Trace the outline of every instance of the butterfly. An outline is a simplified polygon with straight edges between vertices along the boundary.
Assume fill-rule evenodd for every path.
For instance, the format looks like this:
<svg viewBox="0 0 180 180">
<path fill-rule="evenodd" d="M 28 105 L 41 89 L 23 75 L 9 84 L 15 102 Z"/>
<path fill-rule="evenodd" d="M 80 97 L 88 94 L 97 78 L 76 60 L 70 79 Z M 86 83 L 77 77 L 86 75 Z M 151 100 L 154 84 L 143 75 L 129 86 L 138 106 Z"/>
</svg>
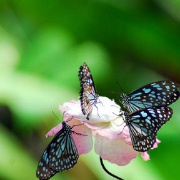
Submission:
<svg viewBox="0 0 180 180">
<path fill-rule="evenodd" d="M 156 106 L 167 106 L 178 100 L 180 94 L 179 90 L 180 84 L 176 83 L 172 81 L 160 81 L 149 84 L 148 84 L 134 91 L 127 95 L 123 93 L 120 95 L 122 100 L 121 101 L 121 102 L 126 109 L 131 113 L 146 108 Z"/>
<path fill-rule="evenodd" d="M 72 132 L 72 127 L 68 125 L 64 120 L 62 123 L 62 128 L 56 135 L 49 144 L 43 153 L 38 165 L 36 172 L 36 176 L 41 180 L 44 180 L 49 179 L 53 176 L 58 172 L 64 171 L 69 169 L 73 167 L 77 162 L 79 156 L 78 153 L 76 146 L 72 137 L 72 133 L 80 134 L 73 131 Z"/>
<path fill-rule="evenodd" d="M 136 151 L 144 152 L 150 150 L 148 149 L 152 148 L 156 140 L 156 135 L 158 131 L 161 127 L 164 124 L 172 117 L 173 111 L 171 108 L 167 107 L 150 107 L 152 108 L 148 108 L 138 111 L 137 111 L 131 114 L 128 113 L 130 112 L 123 112 L 124 116 L 124 121 L 128 127 L 133 147 Z"/>
<path fill-rule="evenodd" d="M 84 61 L 83 66 L 80 66 L 78 76 L 79 76 L 80 84 L 80 97 L 81 109 L 83 114 L 86 115 L 86 119 L 89 120 L 89 117 L 92 111 L 94 105 L 97 103 L 99 95 L 96 93 L 96 89 L 94 83 L 92 75 L 90 70 L 86 63 Z"/>
</svg>

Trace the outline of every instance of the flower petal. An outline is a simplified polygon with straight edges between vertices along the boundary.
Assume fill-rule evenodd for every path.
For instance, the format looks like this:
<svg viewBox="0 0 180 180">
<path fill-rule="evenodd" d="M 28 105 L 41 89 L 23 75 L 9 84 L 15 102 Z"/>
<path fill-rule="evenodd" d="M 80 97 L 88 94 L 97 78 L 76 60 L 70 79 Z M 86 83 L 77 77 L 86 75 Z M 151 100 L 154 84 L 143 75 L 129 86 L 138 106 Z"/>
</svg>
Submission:
<svg viewBox="0 0 180 180">
<path fill-rule="evenodd" d="M 125 124 L 122 117 L 118 117 L 118 118 L 113 121 L 112 121 L 108 123 L 103 123 L 103 126 L 100 127 L 102 128 L 96 129 L 95 130 L 99 135 L 107 137 L 109 139 L 115 140 L 120 139 L 127 139 L 128 143 L 129 141 L 129 137 L 130 137 L 128 128 Z"/>
<path fill-rule="evenodd" d="M 156 138 L 156 141 L 151 149 L 157 148 L 159 143 L 162 142 Z"/>
<path fill-rule="evenodd" d="M 48 138 L 48 137 L 56 135 L 62 128 L 62 123 L 59 124 L 53 128 L 46 134 L 46 138 Z"/>
<path fill-rule="evenodd" d="M 101 95 L 98 99 L 98 103 L 96 103 L 93 107 L 93 109 L 89 120 L 87 120 L 85 115 L 82 114 L 81 106 L 80 105 L 80 101 L 73 101 L 64 103 L 63 105 L 59 107 L 60 111 L 63 113 L 68 114 L 68 116 L 72 116 L 81 121 L 89 123 L 93 123 L 108 122 L 113 120 L 117 118 L 119 114 L 120 110 L 120 106 L 118 105 L 113 101 L 106 97 L 101 97 Z"/>
<path fill-rule="evenodd" d="M 140 152 L 141 156 L 145 161 L 150 160 L 149 154 L 146 152 L 141 152 L 141 154 Z"/>
<path fill-rule="evenodd" d="M 95 152 L 100 155 L 102 159 L 108 160 L 109 162 L 114 163 L 120 166 L 123 166 L 127 164 L 138 155 L 138 152 L 134 150 L 132 146 L 127 144 L 126 143 L 125 141 L 120 139 L 118 140 L 109 140 L 108 138 L 100 136 L 101 135 L 96 135 L 95 148 Z"/>
</svg>

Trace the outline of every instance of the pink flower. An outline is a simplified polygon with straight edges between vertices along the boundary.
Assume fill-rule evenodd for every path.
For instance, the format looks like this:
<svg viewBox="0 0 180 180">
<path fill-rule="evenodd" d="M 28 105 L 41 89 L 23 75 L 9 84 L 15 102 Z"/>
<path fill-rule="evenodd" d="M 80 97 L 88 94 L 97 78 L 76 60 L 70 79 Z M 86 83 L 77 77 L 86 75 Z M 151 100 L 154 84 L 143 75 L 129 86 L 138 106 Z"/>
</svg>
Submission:
<svg viewBox="0 0 180 180">
<path fill-rule="evenodd" d="M 79 154 L 85 154 L 91 151 L 93 146 L 93 142 L 92 138 L 95 137 L 95 142 L 94 147 L 97 154 L 101 156 L 102 159 L 107 160 L 112 163 L 114 163 L 120 166 L 123 166 L 127 164 L 133 159 L 137 157 L 138 152 L 133 149 L 128 127 L 125 124 L 122 117 L 118 115 L 121 113 L 120 106 L 115 103 L 115 102 L 111 100 L 106 97 L 101 97 L 100 95 L 98 103 L 94 106 L 91 114 L 89 120 L 86 119 L 86 116 L 83 115 L 81 110 L 80 101 L 74 101 L 64 103 L 63 105 L 59 107 L 60 111 L 64 113 L 63 120 L 67 122 L 73 128 L 72 130 L 78 133 L 83 134 L 88 136 L 78 135 L 74 133 L 72 134 Z M 46 137 L 52 136 L 59 132 L 62 127 L 61 123 L 49 131 L 46 135 Z M 149 156 L 147 152 L 142 152 L 141 155 L 144 160 L 149 160 Z M 160 141 L 157 140 L 153 148 L 155 149 Z"/>
</svg>

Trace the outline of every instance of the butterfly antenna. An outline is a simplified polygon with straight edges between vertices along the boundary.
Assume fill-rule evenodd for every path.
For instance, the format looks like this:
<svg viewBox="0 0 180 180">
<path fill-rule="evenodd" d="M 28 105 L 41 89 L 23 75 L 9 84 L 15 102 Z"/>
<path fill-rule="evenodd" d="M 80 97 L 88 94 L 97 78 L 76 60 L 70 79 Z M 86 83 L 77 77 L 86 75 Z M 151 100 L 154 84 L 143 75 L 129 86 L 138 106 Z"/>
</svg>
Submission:
<svg viewBox="0 0 180 180">
<path fill-rule="evenodd" d="M 65 121 L 66 123 L 70 121 L 71 121 L 72 118 L 73 120 L 74 116 L 72 116 Z M 63 113 L 63 119 L 66 112 L 65 110 Z"/>
<path fill-rule="evenodd" d="M 55 111 L 52 111 L 53 115 L 60 121 L 60 120 L 54 112 Z M 64 113 L 63 112 L 63 114 L 64 114 Z"/>
<path fill-rule="evenodd" d="M 120 94 L 121 100 L 120 100 L 118 96 L 118 98 L 120 101 L 121 102 L 124 90 L 123 92 L 123 90 L 117 80 L 116 82 L 120 90 Z M 122 96 L 121 97 L 121 95 L 122 95 Z"/>
<path fill-rule="evenodd" d="M 116 81 L 117 84 L 120 90 L 120 92 L 124 92 L 118 81 Z"/>
<path fill-rule="evenodd" d="M 64 115 L 66 112 L 65 110 L 63 113 L 63 118 L 64 116 Z"/>
<path fill-rule="evenodd" d="M 104 165 L 103 160 L 100 156 L 100 162 L 102 167 L 105 172 L 116 179 L 120 180 L 124 180 L 123 179 L 115 175 L 108 171 Z"/>
</svg>

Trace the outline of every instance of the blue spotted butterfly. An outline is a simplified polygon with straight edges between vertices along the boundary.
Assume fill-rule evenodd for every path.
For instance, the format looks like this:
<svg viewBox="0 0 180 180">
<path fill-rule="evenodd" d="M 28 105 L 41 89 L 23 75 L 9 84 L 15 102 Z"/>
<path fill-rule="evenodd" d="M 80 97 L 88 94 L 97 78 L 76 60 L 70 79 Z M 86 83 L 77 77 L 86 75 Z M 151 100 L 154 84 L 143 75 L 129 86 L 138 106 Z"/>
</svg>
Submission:
<svg viewBox="0 0 180 180">
<path fill-rule="evenodd" d="M 50 143 L 43 153 L 38 165 L 36 173 L 36 176 L 41 180 L 45 180 L 49 179 L 53 176 L 58 172 L 64 171 L 69 169 L 73 167 L 77 162 L 79 156 L 78 153 L 76 146 L 72 137 L 72 133 L 80 134 L 73 131 L 72 132 L 72 127 L 68 125 L 64 120 L 62 123 L 62 128 L 56 135 Z"/>
<path fill-rule="evenodd" d="M 126 109 L 131 113 L 146 108 L 156 106 L 167 106 L 178 100 L 178 99 L 180 95 L 179 88 L 180 88 L 180 84 L 176 83 L 172 81 L 159 81 L 149 84 L 148 84 L 134 91 L 127 95 L 123 93 L 120 95 L 122 99 L 121 102 Z"/>
<path fill-rule="evenodd" d="M 86 119 L 89 120 L 89 117 L 92 111 L 94 105 L 97 103 L 99 95 L 96 93 L 96 89 L 94 83 L 92 75 L 89 68 L 85 62 L 84 61 L 83 66 L 80 66 L 79 70 L 79 74 L 78 74 L 80 82 L 80 100 L 82 112 L 85 116 L 86 114 Z"/>
<path fill-rule="evenodd" d="M 173 111 L 171 108 L 167 107 L 150 107 L 152 108 L 147 108 L 139 111 L 133 112 L 135 113 L 130 114 L 127 112 L 123 112 L 124 118 L 124 120 L 129 129 L 129 131 L 133 147 L 136 151 L 144 152 L 150 150 L 148 149 L 152 148 L 156 140 L 156 135 L 158 131 L 161 127 L 164 124 L 172 117 Z"/>
</svg>

